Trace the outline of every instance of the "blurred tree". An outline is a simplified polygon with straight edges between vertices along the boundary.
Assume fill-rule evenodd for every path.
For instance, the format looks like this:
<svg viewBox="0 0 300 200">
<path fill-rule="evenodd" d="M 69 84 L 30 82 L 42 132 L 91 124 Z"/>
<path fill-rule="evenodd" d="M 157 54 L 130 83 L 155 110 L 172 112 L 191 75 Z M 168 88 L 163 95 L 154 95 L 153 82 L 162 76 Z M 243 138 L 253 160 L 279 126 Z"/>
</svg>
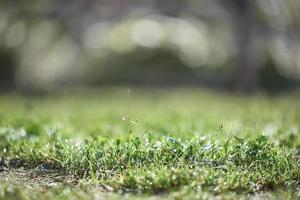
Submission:
<svg viewBox="0 0 300 200">
<path fill-rule="evenodd" d="M 256 11 L 257 9 L 255 0 L 218 0 L 226 11 L 226 12 L 230 14 L 234 37 L 236 50 L 235 51 L 235 66 L 233 74 L 233 86 L 236 91 L 244 93 L 249 93 L 253 92 L 257 89 L 258 85 L 259 75 L 259 70 L 258 68 L 260 63 L 259 53 L 259 49 L 256 42 L 257 37 L 258 19 L 256 16 Z"/>
<path fill-rule="evenodd" d="M 265 59 L 264 63 L 264 67 L 260 69 L 260 73 L 259 84 L 260 87 L 270 92 L 274 93 L 285 90 L 292 89 L 295 87 L 296 81 L 294 81 L 286 77 L 279 73 L 276 65 L 272 59 L 268 55 Z"/>
<path fill-rule="evenodd" d="M 28 76 L 26 80 L 30 80 L 29 87 L 36 83 L 31 72 L 33 68 L 39 69 L 35 74 L 41 82 L 49 80 L 49 72 L 52 71 L 53 77 L 52 81 L 56 83 L 65 81 L 67 76 L 59 76 L 68 70 L 68 66 L 74 69 L 78 66 L 66 61 L 65 56 L 58 56 L 65 52 L 70 54 L 79 51 L 80 56 L 74 62 L 90 71 L 85 74 L 82 69 L 78 67 L 78 73 L 84 74 L 86 79 L 92 78 L 88 74 L 94 75 L 95 82 L 110 80 L 111 82 L 118 81 L 102 78 L 102 74 L 115 74 L 127 79 L 147 80 L 151 84 L 157 81 L 158 74 L 162 74 L 162 84 L 168 81 L 165 75 L 175 74 L 169 82 L 179 83 L 181 79 L 188 80 L 195 78 L 197 83 L 202 81 L 205 68 L 224 69 L 228 66 L 233 67 L 226 71 L 226 78 L 222 79 L 219 71 L 212 71 L 213 76 L 209 76 L 209 79 L 219 79 L 218 85 L 224 87 L 230 75 L 233 88 L 237 91 L 248 93 L 253 92 L 259 87 L 260 75 L 264 70 L 259 69 L 265 65 L 261 62 L 266 56 L 266 52 L 260 52 L 263 46 L 269 46 L 270 59 L 274 60 L 274 69 L 276 73 L 267 72 L 271 76 L 262 76 L 269 80 L 278 73 L 289 78 L 300 78 L 299 42 L 299 16 L 300 0 L 289 0 L 285 1 L 275 0 L 166 0 L 73 0 L 71 5 L 68 0 L 32 0 L 30 4 L 24 0 L 0 0 L 0 45 L 7 45 L 7 38 L 14 43 L 16 41 L 14 36 L 8 37 L 11 32 L 17 32 L 15 21 L 28 25 L 24 30 L 24 42 L 10 50 L 15 53 L 9 53 L 3 49 L 0 56 L 1 72 L 0 76 L 2 85 L 12 85 L 15 68 L 22 66 L 23 61 L 27 63 L 23 69 L 30 72 L 26 74 L 18 70 L 20 77 Z M 157 47 L 151 47 L 151 54 L 161 55 L 147 60 L 147 56 L 140 58 L 141 51 L 133 51 L 139 44 L 130 40 L 134 35 L 129 26 L 135 20 L 139 21 L 144 19 L 154 22 L 154 27 L 160 29 L 162 41 Z M 192 44 L 199 46 L 195 41 L 201 41 L 202 38 L 204 44 L 202 49 L 213 49 L 203 54 L 203 61 L 194 64 L 195 52 L 200 52 L 201 48 L 191 48 Z M 142 29 L 149 33 L 154 35 L 154 31 L 148 25 L 139 29 L 142 40 L 148 37 Z M 115 52 L 117 46 L 122 46 L 130 45 L 128 52 L 123 56 Z M 115 29 L 126 21 L 126 27 L 118 30 L 120 34 L 115 37 Z M 125 77 L 130 69 L 137 70 L 131 77 Z M 168 52 L 164 55 L 158 50 L 164 46 Z M 36 52 L 40 52 L 40 58 L 46 66 L 41 65 Z M 55 64 L 60 65 L 58 73 L 54 66 Z M 201 31 L 205 34 L 201 37 L 196 37 Z M 41 72 L 47 72 L 47 76 L 40 76 Z M 193 28 L 189 32 L 188 27 L 190 23 Z M 219 54 L 220 62 L 208 62 L 217 60 Z M 79 76 L 73 79 L 77 81 L 83 77 Z M 134 54 L 130 60 L 128 53 Z M 111 59 L 105 67 L 106 59 Z M 233 57 L 233 66 L 229 59 Z M 129 32 L 126 39 L 124 32 Z M 139 68 L 133 69 L 135 63 Z M 85 44 L 91 44 L 87 49 Z M 115 53 L 117 56 L 108 56 Z M 231 55 L 234 50 L 236 55 Z M 90 63 L 95 63 L 92 68 Z M 282 73 L 284 69 L 288 73 Z M 119 59 L 120 63 L 114 62 Z"/>
<path fill-rule="evenodd" d="M 15 87 L 15 70 L 16 68 L 15 63 L 15 59 L 13 53 L 14 52 L 12 52 L 0 47 L 0 90 L 6 90 L 11 89 Z"/>
</svg>

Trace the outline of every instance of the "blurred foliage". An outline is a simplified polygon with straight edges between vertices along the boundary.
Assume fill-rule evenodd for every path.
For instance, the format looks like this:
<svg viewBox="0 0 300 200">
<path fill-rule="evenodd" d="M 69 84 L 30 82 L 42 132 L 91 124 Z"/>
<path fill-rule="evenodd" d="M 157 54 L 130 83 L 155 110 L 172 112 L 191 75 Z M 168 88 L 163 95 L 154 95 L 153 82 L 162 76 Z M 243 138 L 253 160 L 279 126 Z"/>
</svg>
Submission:
<svg viewBox="0 0 300 200">
<path fill-rule="evenodd" d="M 156 0 L 136 2 L 132 0 L 122 1 L 106 1 L 100 2 L 92 0 L 85 1 L 75 0 L 71 5 L 66 1 L 24 1 L 10 1 L 0 0 L 0 19 L 0 62 L 1 66 L 2 82 L 15 84 L 19 88 L 49 89 L 64 85 L 88 83 L 107 84 L 148 84 L 152 85 L 171 84 L 192 84 L 225 85 L 229 82 L 231 75 L 234 70 L 234 61 L 237 55 L 235 44 L 236 37 L 233 32 L 233 24 L 238 24 L 238 11 L 236 10 L 239 0 L 231 0 L 226 3 L 217 0 L 211 1 L 205 0 L 197 1 L 191 0 L 183 3 L 168 1 L 161 2 Z M 272 81 L 277 74 L 290 82 L 294 85 L 300 78 L 300 52 L 299 33 L 300 19 L 298 13 L 300 3 L 296 0 L 281 1 L 277 0 L 256 1 L 255 8 L 252 18 L 255 18 L 255 44 L 262 61 L 258 63 L 261 68 L 268 68 L 267 59 L 272 62 L 274 73 L 260 75 L 264 78 L 262 86 L 269 88 L 276 88 Z M 265 73 L 269 69 L 261 69 L 260 73 Z M 7 75 L 12 71 L 14 75 Z M 8 77 L 3 80 L 2 76 Z"/>
</svg>

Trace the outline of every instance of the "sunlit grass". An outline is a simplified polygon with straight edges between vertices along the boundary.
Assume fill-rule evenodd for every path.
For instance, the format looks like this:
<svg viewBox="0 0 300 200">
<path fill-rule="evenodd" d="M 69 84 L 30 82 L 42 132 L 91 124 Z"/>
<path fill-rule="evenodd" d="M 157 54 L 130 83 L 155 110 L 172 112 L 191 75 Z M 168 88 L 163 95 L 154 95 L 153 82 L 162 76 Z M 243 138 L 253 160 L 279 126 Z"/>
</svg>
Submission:
<svg viewBox="0 0 300 200">
<path fill-rule="evenodd" d="M 281 189 L 298 190 L 300 178 L 300 166 L 297 160 L 300 144 L 299 134 L 300 106 L 296 95 L 272 98 L 261 95 L 250 97 L 229 96 L 224 94 L 214 94 L 201 91 L 180 89 L 167 91 L 110 89 L 98 92 L 83 92 L 75 95 L 63 94 L 41 97 L 25 97 L 15 94 L 0 97 L 0 154 L 13 167 L 24 167 L 29 169 L 42 168 L 48 170 L 54 169 L 71 174 L 117 193 L 126 194 L 144 194 L 151 195 L 179 193 L 184 196 L 200 194 L 201 199 L 204 194 L 225 196 L 229 194 L 244 195 L 250 195 L 255 193 L 277 191 Z M 75 192 L 72 188 L 72 193 L 85 193 L 82 188 Z M 2 196 L 10 193 L 0 192 Z"/>
</svg>

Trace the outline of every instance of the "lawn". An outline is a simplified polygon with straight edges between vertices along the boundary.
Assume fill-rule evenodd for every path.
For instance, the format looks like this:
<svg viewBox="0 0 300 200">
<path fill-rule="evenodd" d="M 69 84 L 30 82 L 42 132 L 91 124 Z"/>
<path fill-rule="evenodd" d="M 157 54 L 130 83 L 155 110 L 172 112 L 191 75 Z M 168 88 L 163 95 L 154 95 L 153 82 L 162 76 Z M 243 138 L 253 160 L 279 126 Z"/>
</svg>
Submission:
<svg viewBox="0 0 300 200">
<path fill-rule="evenodd" d="M 154 90 L 150 89 L 138 89 L 108 88 L 99 90 L 84 90 L 58 93 L 49 95 L 27 96 L 16 93 L 2 94 L 0 100 L 0 199 L 149 199 L 209 199 L 213 198 L 226 199 L 295 199 L 300 197 L 300 137 L 299 133 L 300 123 L 300 96 L 296 93 L 270 97 L 264 94 L 246 97 L 187 88 Z"/>
</svg>

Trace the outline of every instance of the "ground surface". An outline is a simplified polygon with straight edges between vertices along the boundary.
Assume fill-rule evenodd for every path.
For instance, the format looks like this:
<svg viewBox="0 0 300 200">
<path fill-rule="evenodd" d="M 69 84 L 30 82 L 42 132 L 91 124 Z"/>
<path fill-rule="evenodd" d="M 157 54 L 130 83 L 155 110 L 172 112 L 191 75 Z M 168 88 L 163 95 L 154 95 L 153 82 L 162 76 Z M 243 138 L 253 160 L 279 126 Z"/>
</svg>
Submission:
<svg viewBox="0 0 300 200">
<path fill-rule="evenodd" d="M 300 134 L 300 107 L 299 94 L 291 94 L 274 97 L 259 95 L 251 97 L 242 97 L 223 94 L 216 94 L 194 89 L 158 90 L 118 89 L 104 89 L 97 91 L 85 91 L 67 92 L 49 96 L 25 96 L 18 94 L 0 95 L 0 199 L 119 199 L 124 198 L 135 199 L 183 199 L 295 199 L 299 198 L 300 167 L 299 162 Z"/>
</svg>

